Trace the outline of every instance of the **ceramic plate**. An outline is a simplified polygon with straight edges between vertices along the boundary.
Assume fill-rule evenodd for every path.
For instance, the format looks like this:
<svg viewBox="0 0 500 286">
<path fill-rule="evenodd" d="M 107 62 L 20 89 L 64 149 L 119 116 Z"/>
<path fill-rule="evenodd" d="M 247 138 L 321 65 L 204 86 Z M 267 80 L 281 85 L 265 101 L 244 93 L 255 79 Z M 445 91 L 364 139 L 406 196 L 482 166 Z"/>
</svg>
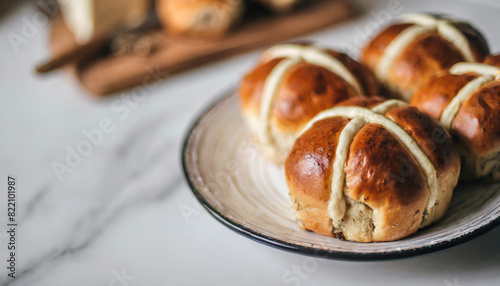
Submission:
<svg viewBox="0 0 500 286">
<path fill-rule="evenodd" d="M 448 248 L 468 241 L 492 229 L 500 224 L 500 184 L 489 184 L 459 185 L 455 191 L 451 204 L 446 215 L 440 222 L 420 231 L 409 237 L 392 242 L 361 243 L 344 241 L 302 230 L 296 224 L 292 214 L 283 168 L 266 160 L 253 146 L 247 129 L 239 112 L 238 99 L 234 92 L 230 92 L 204 112 L 191 128 L 185 141 L 182 158 L 185 175 L 194 194 L 209 213 L 226 226 L 247 237 L 270 246 L 298 253 L 334 259 L 365 260 L 388 259 L 414 256 Z"/>
</svg>

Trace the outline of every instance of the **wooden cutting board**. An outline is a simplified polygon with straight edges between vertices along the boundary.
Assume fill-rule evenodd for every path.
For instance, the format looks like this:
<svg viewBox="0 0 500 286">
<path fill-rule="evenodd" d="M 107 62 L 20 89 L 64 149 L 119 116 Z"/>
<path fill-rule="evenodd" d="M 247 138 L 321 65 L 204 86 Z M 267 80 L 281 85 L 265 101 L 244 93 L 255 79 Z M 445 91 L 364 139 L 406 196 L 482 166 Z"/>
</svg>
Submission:
<svg viewBox="0 0 500 286">
<path fill-rule="evenodd" d="M 255 18 L 245 22 L 233 32 L 223 38 L 215 40 L 192 40 L 169 37 L 166 33 L 159 31 L 153 32 L 153 36 L 159 38 L 160 48 L 148 56 L 130 54 L 121 56 L 111 55 L 102 55 L 88 60 L 78 65 L 74 62 L 67 67 L 87 91 L 98 96 L 103 96 L 115 93 L 151 82 L 159 77 L 163 78 L 178 72 L 256 48 L 287 40 L 304 34 L 324 28 L 352 16 L 354 9 L 345 1 L 320 1 L 287 15 L 267 15 L 259 18 Z M 52 22 L 50 41 L 53 56 L 77 44 L 72 35 L 65 25 L 61 18 L 55 18 Z"/>
</svg>

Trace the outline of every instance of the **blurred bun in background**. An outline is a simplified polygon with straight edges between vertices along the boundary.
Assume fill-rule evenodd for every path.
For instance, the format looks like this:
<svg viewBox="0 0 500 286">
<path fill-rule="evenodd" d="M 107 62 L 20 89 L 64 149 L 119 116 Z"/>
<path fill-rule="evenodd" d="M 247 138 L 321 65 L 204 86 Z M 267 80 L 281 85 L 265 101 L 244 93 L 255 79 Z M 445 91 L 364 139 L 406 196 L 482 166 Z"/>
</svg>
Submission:
<svg viewBox="0 0 500 286">
<path fill-rule="evenodd" d="M 222 36 L 238 23 L 243 14 L 244 8 L 243 0 L 159 0 L 157 3 L 157 12 L 160 20 L 169 33 L 199 37 L 217 38 Z"/>
</svg>

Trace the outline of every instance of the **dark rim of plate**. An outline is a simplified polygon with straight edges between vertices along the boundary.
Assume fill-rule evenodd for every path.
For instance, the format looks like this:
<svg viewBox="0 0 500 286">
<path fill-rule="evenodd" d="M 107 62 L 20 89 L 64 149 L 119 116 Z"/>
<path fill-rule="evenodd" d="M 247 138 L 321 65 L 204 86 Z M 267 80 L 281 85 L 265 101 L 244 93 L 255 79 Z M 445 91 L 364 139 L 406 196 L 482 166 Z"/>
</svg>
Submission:
<svg viewBox="0 0 500 286">
<path fill-rule="evenodd" d="M 398 251 L 393 251 L 374 253 L 361 253 L 337 251 L 321 249 L 298 245 L 274 238 L 252 230 L 227 217 L 210 204 L 201 193 L 194 185 L 190 178 L 188 167 L 186 161 L 186 155 L 187 149 L 190 143 L 192 134 L 206 114 L 221 102 L 227 99 L 234 94 L 235 90 L 233 87 L 207 107 L 203 111 L 194 121 L 186 134 L 182 149 L 181 159 L 184 175 L 193 193 L 197 199 L 208 212 L 211 215 L 217 220 L 230 229 L 257 242 L 282 250 L 299 254 L 321 258 L 337 260 L 364 261 L 386 260 L 412 257 L 447 249 L 464 243 L 474 239 L 484 234 L 500 225 L 500 216 L 496 218 L 487 224 L 469 233 L 462 235 L 451 240 L 441 242 L 436 244 Z"/>
</svg>

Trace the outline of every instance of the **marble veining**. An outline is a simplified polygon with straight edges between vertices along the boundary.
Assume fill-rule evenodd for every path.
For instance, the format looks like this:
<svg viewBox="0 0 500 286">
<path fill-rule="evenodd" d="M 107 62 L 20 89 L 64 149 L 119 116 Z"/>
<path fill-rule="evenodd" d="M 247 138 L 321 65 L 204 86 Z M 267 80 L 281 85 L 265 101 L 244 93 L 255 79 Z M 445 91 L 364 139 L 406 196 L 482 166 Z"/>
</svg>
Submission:
<svg viewBox="0 0 500 286">
<path fill-rule="evenodd" d="M 18 286 L 23 285 L 107 285 L 122 286 L 151 285 L 293 285 L 298 281 L 302 285 L 331 285 L 333 280 L 340 284 L 364 285 L 383 280 L 387 285 L 497 285 L 500 253 L 496 251 L 500 232 L 496 229 L 470 243 L 439 253 L 405 260 L 371 263 L 350 263 L 309 258 L 269 248 L 237 235 L 212 218 L 194 198 L 183 177 L 180 161 L 182 142 L 189 126 L 202 110 L 231 86 L 235 86 L 240 79 L 255 63 L 260 50 L 177 75 L 151 88 L 145 97 L 136 100 L 128 92 L 102 100 L 93 99 L 67 74 L 61 71 L 42 77 L 34 76 L 33 66 L 48 56 L 48 26 L 42 22 L 34 22 L 37 12 L 29 1 L 22 1 L 18 8 L 0 19 L 0 285 Z M 370 27 L 382 27 L 386 14 L 392 18 L 407 12 L 433 11 L 450 13 L 462 18 L 472 20 L 487 36 L 493 51 L 500 47 L 500 38 L 496 37 L 498 7 L 462 1 L 402 1 L 390 11 L 389 1 L 358 0 L 366 6 L 368 13 L 338 26 L 304 37 L 321 45 L 346 51 L 351 56 L 356 56 Z M 5 259 L 7 255 L 5 184 L 7 174 L 16 175 L 18 183 L 18 243 L 16 279 L 8 278 Z M 114 130 L 103 135 L 102 143 L 92 146 L 92 151 L 59 180 L 52 166 L 53 161 L 66 164 L 67 148 L 76 149 L 81 142 L 87 140 L 82 130 L 97 130 L 102 119 L 112 123 Z M 11 33 L 23 36 L 26 41 L 14 47 L 8 37 Z M 304 270 L 304 264 L 309 271 L 298 277 L 293 271 L 299 267 Z M 280 176 L 276 170 L 265 176 Z M 273 212 L 267 215 L 277 219 L 278 214 Z M 30 31 L 26 23 L 34 24 Z"/>
</svg>

